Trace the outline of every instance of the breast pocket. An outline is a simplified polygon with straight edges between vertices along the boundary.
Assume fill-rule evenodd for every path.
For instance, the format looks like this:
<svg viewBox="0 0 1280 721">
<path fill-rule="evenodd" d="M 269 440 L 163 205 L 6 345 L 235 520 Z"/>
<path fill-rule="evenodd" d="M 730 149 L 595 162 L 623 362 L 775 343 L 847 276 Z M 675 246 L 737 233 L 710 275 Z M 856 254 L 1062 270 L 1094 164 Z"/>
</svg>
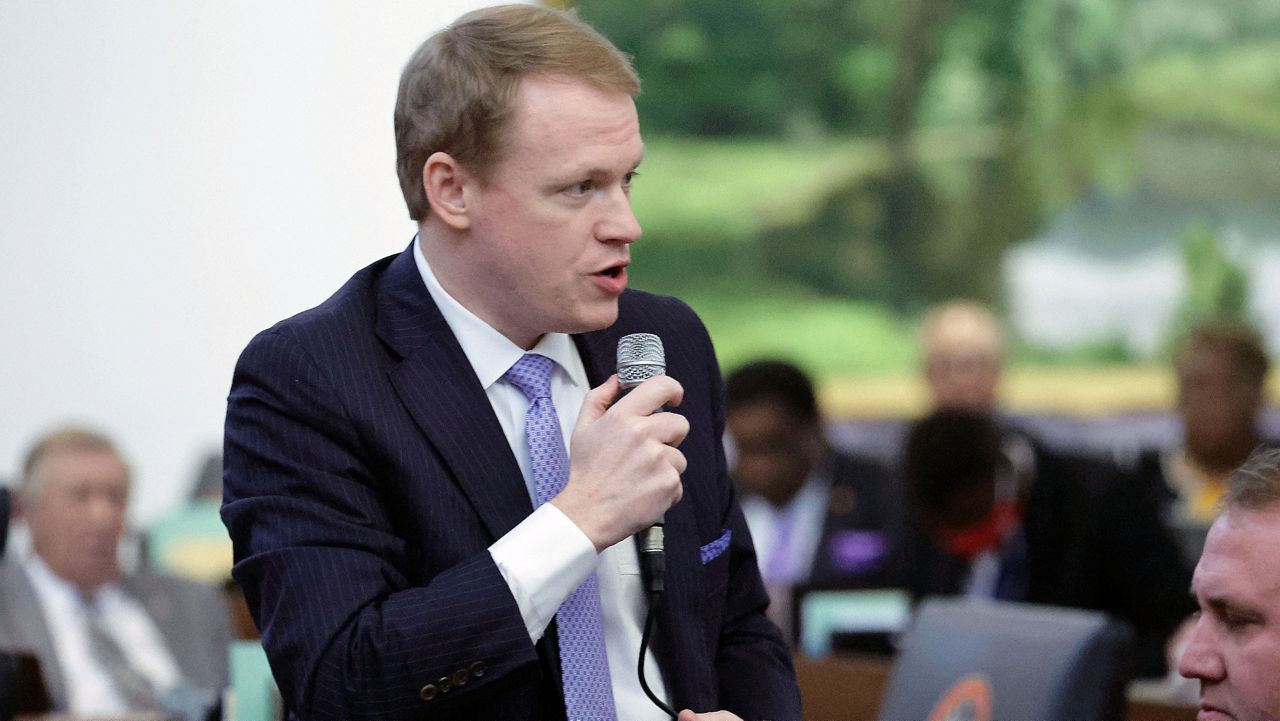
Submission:
<svg viewBox="0 0 1280 721">
<path fill-rule="evenodd" d="M 699 559 L 703 564 L 703 575 L 708 601 L 717 604 L 719 598 L 723 597 L 724 589 L 728 583 L 728 547 L 733 537 L 732 530 L 724 529 L 720 536 L 698 548 Z"/>
<path fill-rule="evenodd" d="M 699 558 L 702 564 L 703 590 L 703 616 L 708 629 L 718 629 L 725 602 L 729 577 L 729 547 L 732 535 L 730 530 L 725 529 L 719 537 L 699 547 Z"/>
</svg>

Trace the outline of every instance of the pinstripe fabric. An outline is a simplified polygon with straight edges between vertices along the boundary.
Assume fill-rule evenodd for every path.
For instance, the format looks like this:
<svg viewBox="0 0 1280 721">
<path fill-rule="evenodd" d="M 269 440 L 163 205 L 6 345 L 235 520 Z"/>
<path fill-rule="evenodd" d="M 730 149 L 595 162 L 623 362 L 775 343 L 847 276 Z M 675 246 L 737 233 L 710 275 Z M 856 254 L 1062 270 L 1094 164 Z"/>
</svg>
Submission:
<svg viewBox="0 0 1280 721">
<path fill-rule="evenodd" d="M 300 719 L 457 719 L 564 719 L 554 628 L 535 646 L 486 547 L 533 511 L 516 461 L 468 362 L 421 282 L 409 251 L 366 267 L 325 303 L 261 333 L 248 345 L 237 366 L 228 403 L 223 518 L 235 543 L 236 578 L 244 587 L 287 704 Z M 719 378 L 709 340 L 691 311 L 677 301 L 628 291 L 615 327 L 575 338 L 593 386 L 609 375 L 619 334 L 656 331 L 667 343 L 668 369 L 687 389 L 681 409 L 694 427 L 682 448 L 689 460 L 685 498 L 667 516 L 669 590 L 658 628 L 658 658 L 676 704 L 702 710 L 725 707 L 746 718 L 800 718 L 788 651 L 762 613 L 765 601 L 749 539 L 724 469 Z M 699 561 L 698 547 L 721 536 L 732 528 L 732 547 L 705 567 Z M 438 690 L 428 702 L 419 695 L 429 683 Z"/>
</svg>

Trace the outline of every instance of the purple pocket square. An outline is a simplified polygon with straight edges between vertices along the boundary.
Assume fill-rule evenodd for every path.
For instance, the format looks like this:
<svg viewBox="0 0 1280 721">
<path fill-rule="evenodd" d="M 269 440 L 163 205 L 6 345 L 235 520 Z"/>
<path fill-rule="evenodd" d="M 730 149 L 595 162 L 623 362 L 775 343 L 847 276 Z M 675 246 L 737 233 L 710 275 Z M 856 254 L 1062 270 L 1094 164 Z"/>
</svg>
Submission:
<svg viewBox="0 0 1280 721">
<path fill-rule="evenodd" d="M 731 530 L 727 528 L 719 538 L 705 545 L 701 546 L 700 551 L 701 562 L 704 566 L 719 556 L 727 549 L 731 539 Z"/>
<path fill-rule="evenodd" d="M 833 566 L 843 573 L 858 574 L 874 570 L 881 562 L 888 548 L 888 543 L 882 532 L 850 530 L 837 532 L 830 538 L 827 547 L 830 560 Z"/>
</svg>

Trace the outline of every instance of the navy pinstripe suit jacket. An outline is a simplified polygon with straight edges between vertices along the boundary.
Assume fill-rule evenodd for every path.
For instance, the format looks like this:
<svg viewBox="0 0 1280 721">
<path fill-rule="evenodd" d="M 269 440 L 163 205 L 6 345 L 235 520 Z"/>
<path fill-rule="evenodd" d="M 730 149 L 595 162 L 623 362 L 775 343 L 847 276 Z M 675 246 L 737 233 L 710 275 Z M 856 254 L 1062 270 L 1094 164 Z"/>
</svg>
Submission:
<svg viewBox="0 0 1280 721">
<path fill-rule="evenodd" d="M 533 511 L 518 464 L 464 353 L 431 299 L 416 269 L 411 249 L 366 267 L 323 304 L 264 331 L 251 342 L 238 361 L 229 398 L 225 443 L 225 495 L 222 515 L 235 545 L 235 577 L 243 587 L 286 703 L 297 717 L 320 719 L 564 719 L 553 627 L 539 644 L 531 644 L 516 603 L 486 548 Z M 681 408 L 692 429 L 681 448 L 688 460 L 684 499 L 666 514 L 667 586 L 654 648 L 676 708 L 729 709 L 747 719 L 799 719 L 799 698 L 787 648 L 763 613 L 766 603 L 751 543 L 724 466 L 719 373 L 710 340 L 693 312 L 676 300 L 628 290 L 621 298 L 619 321 L 609 329 L 574 337 L 594 386 L 610 375 L 618 337 L 629 332 L 654 332 L 664 339 L 669 371 L 686 389 Z M 712 559 L 699 550 L 730 532 L 730 546 Z"/>
</svg>

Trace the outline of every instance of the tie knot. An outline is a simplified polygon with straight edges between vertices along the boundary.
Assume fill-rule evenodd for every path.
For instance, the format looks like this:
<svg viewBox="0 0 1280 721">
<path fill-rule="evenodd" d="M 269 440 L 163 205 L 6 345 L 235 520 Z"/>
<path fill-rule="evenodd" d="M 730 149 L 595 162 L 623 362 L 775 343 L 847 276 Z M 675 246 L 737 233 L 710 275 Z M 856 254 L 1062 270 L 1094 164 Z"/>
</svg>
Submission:
<svg viewBox="0 0 1280 721">
<path fill-rule="evenodd" d="M 548 357 L 538 354 L 529 353 L 523 356 L 504 374 L 504 378 L 521 390 L 528 400 L 532 402 L 540 398 L 550 398 L 550 382 L 556 363 Z"/>
</svg>

